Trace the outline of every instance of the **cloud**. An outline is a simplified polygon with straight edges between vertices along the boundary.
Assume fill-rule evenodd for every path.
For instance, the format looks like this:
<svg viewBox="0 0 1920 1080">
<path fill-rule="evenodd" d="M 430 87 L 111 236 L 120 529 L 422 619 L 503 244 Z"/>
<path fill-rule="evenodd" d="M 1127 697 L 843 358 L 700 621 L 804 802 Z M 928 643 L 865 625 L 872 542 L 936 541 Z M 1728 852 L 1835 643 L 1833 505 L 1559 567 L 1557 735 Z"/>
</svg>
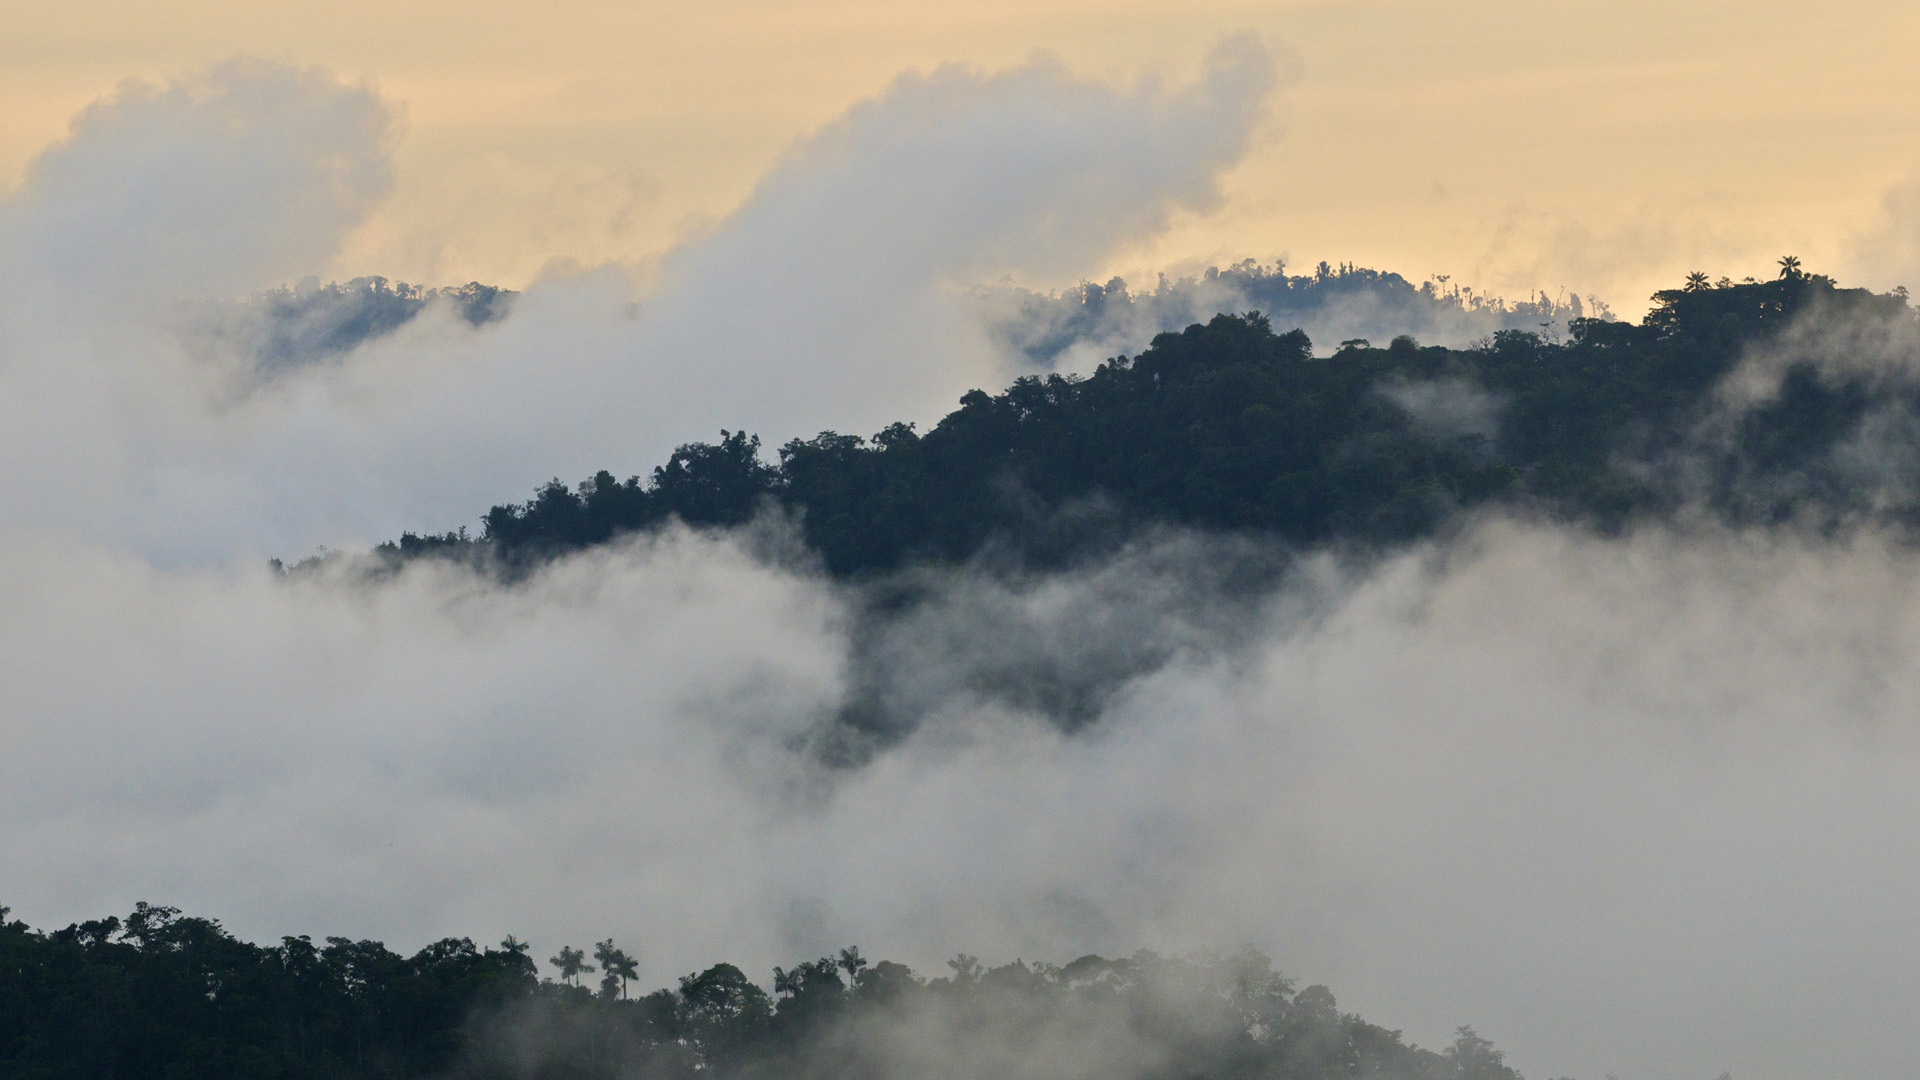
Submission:
<svg viewBox="0 0 1920 1080">
<path fill-rule="evenodd" d="M 663 259 L 648 289 L 620 267 L 557 275 L 530 287 L 508 320 L 478 333 L 446 312 L 235 400 L 232 365 L 207 360 L 220 349 L 150 300 L 266 285 L 320 263 L 387 182 L 390 111 L 365 89 L 262 63 L 238 61 L 160 88 L 132 85 L 81 115 L 73 136 L 34 164 L 28 186 L 0 211 L 21 243 L 0 319 L 19 403 L 9 459 L 46 461 L 44 474 L 0 485 L 11 521 L 58 523 L 180 563 L 373 542 L 406 529 L 449 529 L 553 476 L 649 468 L 677 444 L 745 426 L 777 442 L 832 427 L 864 433 L 901 419 L 933 420 L 967 390 L 1001 381 L 1000 355 L 980 331 L 959 282 L 978 271 L 1071 265 L 1161 226 L 1173 210 L 1211 205 L 1218 175 L 1239 157 L 1276 84 L 1274 60 L 1255 40 L 1224 42 L 1194 86 L 1167 88 L 1148 78 L 1119 89 L 1078 79 L 1047 60 L 993 74 L 956 66 L 906 77 L 796 146 L 736 213 Z M 71 461 L 40 449 L 81 431 L 85 448 Z M 89 485 L 92 500 L 62 497 Z"/>
<path fill-rule="evenodd" d="M 227 411 L 228 371 L 201 361 L 170 331 L 176 303 L 259 288 L 323 262 L 390 184 L 387 150 L 393 131 L 392 112 L 366 87 L 343 85 L 320 73 L 243 59 L 159 86 L 131 82 L 75 117 L 69 137 L 33 162 L 24 185 L 0 204 L 0 458 L 9 466 L 0 486 L 0 531 L 70 530 L 109 543 L 142 542 L 183 552 L 208 534 L 236 528 L 225 507 L 197 505 L 219 482 L 203 476 L 169 488 L 168 474 L 209 471 L 198 464 L 212 457 L 244 456 L 263 418 Z"/>
<path fill-rule="evenodd" d="M 963 687 L 971 673 L 1017 680 L 977 611 L 1072 643 L 1051 664 L 1098 666 L 1144 635 L 1176 645 L 1116 684 L 1074 733 L 1014 696 L 955 692 L 860 768 L 830 768 L 806 750 L 852 694 L 862 645 L 855 598 L 826 582 L 756 560 L 734 539 L 681 534 L 569 561 L 514 591 L 426 565 L 385 587 L 276 582 L 263 573 L 161 572 L 130 556 L 12 547 L 0 656 L 12 706 L 0 754 L 1 863 L 8 903 L 43 923 L 123 908 L 142 897 L 222 916 L 240 932 L 376 934 L 404 947 L 444 933 L 529 937 L 543 949 L 613 935 L 641 955 L 650 985 L 726 957 L 757 971 L 848 943 L 931 970 L 958 950 L 1001 958 L 1252 944 L 1429 1046 L 1471 1021 L 1533 1073 L 1800 1076 L 1819 1062 L 1853 1076 L 1898 1076 L 1914 1049 L 1898 1008 L 1913 995 L 1920 943 L 1892 897 L 1920 885 L 1903 824 L 1914 817 L 1920 564 L 1870 534 L 1838 547 L 1762 535 L 1646 533 L 1614 542 L 1495 520 L 1458 542 L 1361 569 L 1308 560 L 1224 629 L 1196 635 L 1192 612 L 1236 603 L 1190 583 L 1219 552 L 1173 536 L 1081 574 L 1022 584 L 956 574 L 882 660 Z"/>
<path fill-rule="evenodd" d="M 673 358 L 671 393 L 683 399 L 718 381 L 729 386 L 728 405 L 752 428 L 808 436 L 823 426 L 869 433 L 895 418 L 931 419 L 970 386 L 998 379 L 997 356 L 981 335 L 962 291 L 976 280 L 1009 272 L 1059 275 L 1095 263 L 1127 240 L 1158 232 L 1176 210 L 1204 210 L 1218 203 L 1218 177 L 1241 158 L 1279 80 L 1273 56 L 1252 37 L 1236 37 L 1215 49 L 1198 84 L 1172 90 L 1149 78 L 1123 89 L 1079 80 L 1048 59 L 994 74 L 956 65 L 907 76 L 793 148 L 738 211 L 710 235 L 667 257 L 648 310 L 648 341 Z"/>
<path fill-rule="evenodd" d="M 1506 404 L 1501 398 L 1469 380 L 1451 377 L 1420 380 L 1402 378 L 1386 381 L 1380 388 L 1380 393 L 1406 412 L 1418 428 L 1438 439 L 1450 440 L 1477 435 L 1490 440 L 1499 437 L 1499 415 Z"/>
<path fill-rule="evenodd" d="M 1874 220 L 1849 240 L 1846 251 L 1848 270 L 1879 287 L 1920 287 L 1920 170 L 1916 170 L 1889 187 L 1883 194 L 1879 211 Z"/>
<path fill-rule="evenodd" d="M 75 117 L 68 138 L 38 156 L 2 220 L 13 260 L 57 291 L 84 294 L 89 301 L 224 294 L 274 285 L 326 263 L 346 230 L 359 223 L 392 187 L 389 153 L 396 129 L 392 111 L 368 87 L 343 85 L 318 69 L 295 69 L 257 60 L 234 60 L 160 86 L 131 80 Z"/>
</svg>

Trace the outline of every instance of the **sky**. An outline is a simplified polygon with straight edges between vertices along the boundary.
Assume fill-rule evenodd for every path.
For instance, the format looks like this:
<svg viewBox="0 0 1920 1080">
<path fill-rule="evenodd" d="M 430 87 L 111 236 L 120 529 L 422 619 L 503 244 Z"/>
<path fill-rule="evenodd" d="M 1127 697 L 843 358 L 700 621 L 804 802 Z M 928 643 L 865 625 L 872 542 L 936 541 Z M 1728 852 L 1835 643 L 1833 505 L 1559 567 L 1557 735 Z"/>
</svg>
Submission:
<svg viewBox="0 0 1920 1080">
<path fill-rule="evenodd" d="M 1259 945 L 1288 973 L 1427 1046 L 1472 1023 L 1534 1078 L 1904 1077 L 1920 1053 L 1913 821 L 1920 812 L 1920 561 L 1893 537 L 1652 528 L 1619 538 L 1495 515 L 1373 565 L 1312 556 L 1270 590 L 1240 595 L 1218 580 L 1244 553 L 1218 537 L 1158 533 L 1071 573 L 1011 581 L 964 567 L 928 573 L 922 606 L 873 635 L 860 594 L 809 569 L 776 522 L 744 536 L 670 532 L 563 561 L 521 587 L 425 564 L 385 584 L 275 578 L 266 561 L 463 525 L 550 478 L 637 472 L 723 427 L 785 437 L 937 418 L 971 387 L 998 388 L 1020 368 L 982 324 L 967 288 L 1005 276 L 1046 287 L 1252 257 L 1351 260 L 1501 291 L 1597 294 L 1623 313 L 1686 270 L 1765 275 L 1783 252 L 1887 286 L 1920 264 L 1920 100 L 1908 58 L 1916 16 L 1894 5 L 1148 5 L 603 5 L 59 6 L 7 2 L 0 20 L 0 687 L 0 899 L 38 927 L 173 902 L 255 939 L 340 933 L 412 948 L 445 934 L 532 939 L 539 954 L 612 936 L 638 955 L 649 986 L 725 958 L 757 973 L 848 944 L 931 971 L 962 950 L 991 960 Z M 288 282 L 371 273 L 441 285 L 475 278 L 524 289 L 503 320 L 476 329 L 442 306 L 345 354 L 268 370 L 249 353 L 262 311 L 234 299 Z M 877 670 L 915 711 L 912 737 L 857 769 L 831 769 L 797 748 Z M 1078 735 L 977 688 L 1031 667 L 1098 671 L 1150 652 Z M 1734 389 L 1779 379 L 1778 363 L 1752 356 Z"/>
<path fill-rule="evenodd" d="M 373 83 L 404 108 L 393 195 L 344 245 L 329 270 L 444 283 L 474 279 L 521 287 L 553 261 L 645 260 L 738 206 L 761 176 L 792 144 L 900 74 L 954 62 L 1002 68 L 1045 52 L 1082 76 L 1117 82 L 1149 71 L 1188 77 L 1221 34 L 1251 30 L 1287 52 L 1294 88 L 1223 182 L 1223 203 L 1120 246 L 1094 264 L 1037 275 L 1042 286 L 1121 273 L 1149 284 L 1158 271 L 1256 257 L 1360 262 L 1420 279 L 1439 273 L 1511 297 L 1537 289 L 1600 296 L 1628 316 L 1688 270 L 1758 275 L 1784 252 L 1885 288 L 1905 269 L 1876 261 L 1860 241 L 1883 223 L 1886 200 L 1920 162 L 1920 75 L 1909 62 L 1920 20 L 1911 4 L 1728 3 L 1284 2 L 793 3 L 360 3 L 324 5 L 36 3 L 6 0 L 0 56 L 0 181 L 18 174 L 78 108 L 126 77 L 158 79 L 237 54 L 319 66 Z"/>
</svg>

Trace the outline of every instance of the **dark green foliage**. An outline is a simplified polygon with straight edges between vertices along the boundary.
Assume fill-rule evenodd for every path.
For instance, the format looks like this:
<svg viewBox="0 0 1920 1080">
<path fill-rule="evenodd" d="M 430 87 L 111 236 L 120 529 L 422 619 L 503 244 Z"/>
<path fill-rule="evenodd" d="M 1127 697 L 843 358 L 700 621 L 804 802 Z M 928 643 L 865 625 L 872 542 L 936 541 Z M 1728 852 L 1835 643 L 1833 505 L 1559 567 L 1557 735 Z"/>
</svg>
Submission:
<svg viewBox="0 0 1920 1080">
<path fill-rule="evenodd" d="M 1319 360 L 1302 332 L 1276 333 L 1261 314 L 1225 315 L 1156 338 L 1144 353 L 1103 363 L 1091 376 L 1024 376 L 998 396 L 975 390 L 927 433 L 897 423 L 869 439 L 831 432 L 781 446 L 776 467 L 757 460 L 758 438 L 723 431 L 720 443 L 683 445 L 645 481 L 602 473 L 575 489 L 553 480 L 528 503 L 491 509 L 481 536 L 406 537 L 380 550 L 388 561 L 445 553 L 514 570 L 677 517 L 693 525 L 738 525 L 764 506 L 782 504 L 799 517 L 807 541 L 836 575 L 871 575 L 920 561 L 963 561 L 1001 550 L 1029 565 L 1054 565 L 1114 547 L 1138 524 L 1157 523 L 1268 537 L 1293 545 L 1383 545 L 1429 536 L 1464 509 L 1500 501 L 1607 528 L 1699 503 L 1739 523 L 1808 515 L 1836 521 L 1878 504 L 1829 459 L 1875 405 L 1920 405 L 1920 390 L 1833 379 L 1804 364 L 1776 395 L 1742 416 L 1731 442 L 1709 440 L 1716 388 L 1742 357 L 1808 312 L 1855 326 L 1897 327 L 1911 321 L 1904 296 L 1843 289 L 1794 269 L 1777 281 L 1707 285 L 1696 274 L 1686 288 L 1664 292 L 1640 326 L 1576 318 L 1564 343 L 1524 330 L 1502 330 L 1476 349 L 1424 348 L 1405 335 L 1378 349 L 1358 340 Z"/>
<path fill-rule="evenodd" d="M 115 1078 L 122 1080 L 285 1077 L 612 1080 L 617 1077 L 876 1080 L 933 1075 L 949 1077 L 1330 1080 L 1518 1080 L 1491 1044 L 1463 1027 L 1453 1048 L 1439 1054 L 1408 1045 L 1395 1033 L 1340 1012 L 1325 986 L 1295 991 L 1257 952 L 1175 959 L 1143 952 L 1119 961 L 1089 955 L 1062 967 L 1019 962 L 988 969 L 965 955 L 950 963 L 952 976 L 927 981 L 896 962 L 869 963 L 856 949 L 774 972 L 774 998 L 728 963 L 684 977 L 677 988 L 631 998 L 538 979 L 526 945 L 510 937 L 495 951 L 450 938 L 403 958 L 376 942 L 290 938 L 270 949 L 239 942 L 213 922 L 142 904 L 126 920 L 106 919 L 43 934 L 0 916 L 0 1079 Z M 595 952 L 618 983 L 631 976 L 631 962 L 609 939 Z"/>
<path fill-rule="evenodd" d="M 453 1065 L 468 1047 L 467 1022 L 476 1009 L 504 1007 L 531 994 L 538 983 L 530 960 L 515 949 L 481 950 L 464 938 L 437 942 L 409 958 L 392 953 L 378 943 L 332 938 L 319 948 L 302 936 L 268 949 L 238 941 L 213 922 L 142 904 L 128 918 L 82 923 L 45 935 L 16 922 L 0 927 L 0 1078 L 66 1078 L 379 1077 L 435 1075 Z"/>
<path fill-rule="evenodd" d="M 544 485 L 526 505 L 493 507 L 483 519 L 483 533 L 477 541 L 469 540 L 464 532 L 424 536 L 405 534 L 397 544 L 382 545 L 380 552 L 389 558 L 436 554 L 464 557 L 483 550 L 509 568 L 521 568 L 539 560 L 600 543 L 673 517 L 698 526 L 743 525 L 780 486 L 779 474 L 758 459 L 760 440 L 743 432 L 722 432 L 720 444 L 683 444 L 645 485 L 637 476 L 621 482 L 604 470 L 572 491 L 557 478 Z"/>
</svg>

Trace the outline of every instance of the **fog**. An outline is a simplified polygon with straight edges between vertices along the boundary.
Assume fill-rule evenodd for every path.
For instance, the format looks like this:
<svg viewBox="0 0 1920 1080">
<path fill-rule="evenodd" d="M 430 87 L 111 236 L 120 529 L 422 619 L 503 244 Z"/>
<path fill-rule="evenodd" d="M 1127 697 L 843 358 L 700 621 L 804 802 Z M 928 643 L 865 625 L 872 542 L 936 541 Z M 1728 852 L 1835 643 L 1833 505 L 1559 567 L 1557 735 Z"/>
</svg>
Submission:
<svg viewBox="0 0 1920 1080">
<path fill-rule="evenodd" d="M 735 534 L 667 533 L 560 561 L 514 587 L 424 561 L 374 584 L 345 565 L 289 582 L 265 558 L 463 523 L 551 475 L 649 466 L 672 444 L 740 424 L 778 437 L 930 416 L 1012 369 L 968 310 L 968 282 L 1007 268 L 1057 273 L 1211 200 L 1282 80 L 1263 47 L 1240 39 L 1191 87 L 1094 85 L 1043 61 L 1001 73 L 950 67 L 903 78 L 794 149 L 738 212 L 654 265 L 553 274 L 481 328 L 444 305 L 347 354 L 263 380 L 193 330 L 180 304 L 297 281 L 385 191 L 393 109 L 368 88 L 259 63 L 229 64 L 166 86 L 127 85 L 81 116 L 5 204 L 0 327 L 0 821 L 0 899 L 41 927 L 160 901 L 219 918 L 243 936 L 344 934 L 410 947 L 445 934 L 531 939 L 540 954 L 610 936 L 640 957 L 645 986 L 727 959 L 755 974 L 847 944 L 931 971 L 960 950 L 995 960 L 1258 945 L 1291 977 L 1333 985 L 1343 1005 L 1431 1047 L 1471 1022 L 1532 1077 L 1903 1077 L 1920 1052 L 1909 1014 L 1920 984 L 1912 823 L 1920 814 L 1920 561 L 1890 537 L 1674 527 L 1605 538 L 1523 518 L 1480 518 L 1433 544 L 1385 556 L 1264 551 L 1221 538 L 1148 532 L 1102 560 L 1043 577 L 983 566 L 925 573 L 918 606 L 882 620 L 863 591 L 820 575 L 778 519 Z M 1498 404 L 1441 385 L 1396 389 L 1442 424 L 1470 430 Z M 832 753 L 854 714 L 878 719 L 887 738 Z M 1769 359 L 1760 356 L 1728 397 L 1765 395 Z"/>
</svg>

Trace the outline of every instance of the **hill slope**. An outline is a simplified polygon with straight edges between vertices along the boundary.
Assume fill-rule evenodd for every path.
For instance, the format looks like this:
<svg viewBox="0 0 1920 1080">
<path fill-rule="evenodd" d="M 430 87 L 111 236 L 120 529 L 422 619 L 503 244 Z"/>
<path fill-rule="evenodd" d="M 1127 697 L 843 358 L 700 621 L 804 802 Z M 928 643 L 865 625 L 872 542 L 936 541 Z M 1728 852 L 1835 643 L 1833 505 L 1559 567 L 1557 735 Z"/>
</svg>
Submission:
<svg viewBox="0 0 1920 1080">
<path fill-rule="evenodd" d="M 378 552 L 390 564 L 429 554 L 480 561 L 512 571 L 675 518 L 697 526 L 737 526 L 772 504 L 796 514 L 808 543 L 835 575 L 870 576 L 920 561 L 963 561 L 994 549 L 1043 566 L 1111 547 L 1137 525 L 1155 523 L 1264 536 L 1292 545 L 1393 544 L 1433 534 L 1461 511 L 1494 502 L 1612 529 L 1642 518 L 1704 512 L 1734 523 L 1907 521 L 1915 504 L 1907 478 L 1881 467 L 1888 454 L 1918 443 L 1904 419 L 1920 414 L 1920 383 L 1909 376 L 1915 322 L 1904 297 L 1836 287 L 1829 278 L 1791 271 L 1777 281 L 1707 284 L 1698 274 L 1685 288 L 1663 292 L 1641 325 L 1578 318 L 1565 342 L 1510 329 L 1471 349 L 1424 347 L 1404 336 L 1382 349 L 1358 342 L 1319 358 L 1303 331 L 1277 332 L 1262 314 L 1226 315 L 1157 337 L 1146 351 L 1104 363 L 1090 376 L 1025 376 L 997 396 L 975 390 L 928 432 L 898 423 L 869 438 L 829 432 L 778 447 L 777 462 L 762 461 L 758 437 L 724 430 L 718 443 L 686 444 L 644 478 L 603 472 L 573 488 L 555 479 L 524 503 L 492 507 L 477 534 L 406 535 Z"/>
</svg>

